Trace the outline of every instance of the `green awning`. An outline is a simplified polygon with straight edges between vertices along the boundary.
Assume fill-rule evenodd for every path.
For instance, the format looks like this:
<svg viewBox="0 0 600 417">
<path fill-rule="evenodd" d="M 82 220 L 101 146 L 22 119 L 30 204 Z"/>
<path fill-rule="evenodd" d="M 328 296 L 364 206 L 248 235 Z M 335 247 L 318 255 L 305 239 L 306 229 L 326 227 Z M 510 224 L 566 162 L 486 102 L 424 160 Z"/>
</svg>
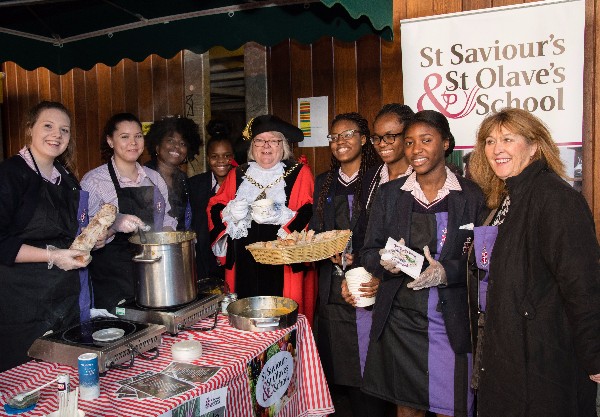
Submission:
<svg viewBox="0 0 600 417">
<path fill-rule="evenodd" d="M 153 53 L 168 59 L 184 48 L 200 54 L 215 46 L 221 46 L 233 50 L 252 40 L 268 47 L 289 38 L 305 43 L 310 43 L 323 36 L 330 36 L 346 41 L 352 41 L 368 34 L 376 34 L 387 40 L 392 40 L 392 0 L 273 0 L 267 1 L 245 0 L 60 0 L 0 0 L 0 62 L 12 61 L 29 70 L 43 66 L 58 74 L 63 74 L 76 67 L 88 70 L 99 62 L 112 66 L 125 57 L 140 62 Z"/>
</svg>

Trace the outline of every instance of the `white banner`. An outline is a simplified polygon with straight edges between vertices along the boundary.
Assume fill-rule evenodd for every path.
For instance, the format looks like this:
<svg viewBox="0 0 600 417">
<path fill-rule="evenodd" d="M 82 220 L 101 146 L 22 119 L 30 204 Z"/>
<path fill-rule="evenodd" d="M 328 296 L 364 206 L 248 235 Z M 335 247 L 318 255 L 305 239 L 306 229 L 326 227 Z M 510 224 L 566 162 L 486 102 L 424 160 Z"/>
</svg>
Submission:
<svg viewBox="0 0 600 417">
<path fill-rule="evenodd" d="M 430 109 L 440 111 L 448 117 L 452 132 L 456 140 L 456 149 L 468 149 L 474 145 L 478 126 L 486 115 L 505 107 L 518 107 L 532 112 L 548 125 L 555 141 L 562 146 L 578 146 L 582 141 L 585 0 L 564 1 L 546 1 L 460 13 L 401 21 L 403 83 L 405 103 L 415 110 Z"/>
</svg>

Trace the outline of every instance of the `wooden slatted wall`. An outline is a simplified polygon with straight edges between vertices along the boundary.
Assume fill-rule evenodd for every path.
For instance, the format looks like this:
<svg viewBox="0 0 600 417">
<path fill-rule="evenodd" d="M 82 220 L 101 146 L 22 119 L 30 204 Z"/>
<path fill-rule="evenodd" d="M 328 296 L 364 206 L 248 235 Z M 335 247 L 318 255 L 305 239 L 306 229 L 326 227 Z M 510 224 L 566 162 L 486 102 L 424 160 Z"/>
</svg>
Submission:
<svg viewBox="0 0 600 417">
<path fill-rule="evenodd" d="M 102 164 L 99 150 L 101 133 L 105 123 L 110 116 L 119 112 L 130 112 L 137 115 L 143 121 L 152 121 L 168 114 L 183 114 L 184 105 L 183 76 L 183 52 L 170 59 L 166 59 L 153 55 L 139 63 L 126 59 L 112 68 L 100 63 L 90 70 L 73 69 L 63 76 L 59 76 L 43 68 L 28 72 L 13 63 L 5 63 L 2 70 L 6 75 L 6 82 L 5 102 L 2 106 L 2 120 L 4 139 L 4 151 L 6 157 L 16 154 L 26 143 L 25 131 L 23 127 L 24 117 L 28 109 L 42 100 L 50 100 L 62 102 L 72 113 L 72 137 L 76 140 L 77 156 L 77 170 L 80 177 L 89 170 Z"/>
<path fill-rule="evenodd" d="M 394 0 L 394 42 L 388 42 L 371 35 L 356 42 L 342 42 L 326 37 L 308 46 L 289 40 L 268 49 L 270 111 L 294 123 L 298 97 L 329 96 L 329 119 L 342 112 L 358 111 L 371 121 L 382 104 L 403 101 L 399 20 L 404 19 L 523 3 L 527 0 Z M 153 55 L 139 64 L 125 60 L 112 69 L 101 64 L 89 71 L 74 70 L 63 76 L 57 76 L 44 69 L 27 72 L 10 63 L 4 64 L 3 71 L 7 73 L 5 99 L 2 110 L 5 155 L 13 155 L 26 141 L 20 123 L 27 109 L 41 99 L 60 100 L 74 111 L 74 134 L 78 144 L 77 162 L 80 175 L 101 163 L 98 151 L 100 131 L 104 122 L 115 111 L 129 111 L 138 114 L 143 121 L 149 121 L 167 114 L 183 113 L 183 84 L 182 53 L 168 60 Z M 598 27 L 600 0 L 586 0 L 586 39 L 584 109 L 584 154 L 583 192 L 591 207 L 600 232 L 600 146 L 596 145 L 595 137 L 600 133 L 600 83 L 597 74 L 600 63 L 600 34 Z M 328 148 L 297 148 L 294 152 L 306 154 L 316 175 L 329 167 L 330 155 Z"/>
<path fill-rule="evenodd" d="M 371 35 L 354 42 L 345 42 L 324 38 L 310 45 L 303 45 L 294 41 L 288 41 L 268 49 L 270 100 L 271 111 L 291 122 L 296 123 L 297 97 L 329 96 L 329 121 L 338 113 L 357 111 L 371 121 L 383 104 L 394 102 L 403 103 L 399 20 L 532 2 L 538 0 L 394 0 L 394 42 L 388 42 Z M 586 47 L 584 85 L 589 87 L 584 90 L 584 158 L 583 193 L 592 208 L 598 231 L 600 231 L 600 148 L 596 143 L 595 137 L 600 137 L 600 75 L 597 75 L 600 65 L 600 33 L 599 28 L 600 0 L 586 0 Z M 296 148 L 294 153 L 306 155 L 315 175 L 329 168 L 330 154 L 328 147 L 313 148 Z"/>
</svg>

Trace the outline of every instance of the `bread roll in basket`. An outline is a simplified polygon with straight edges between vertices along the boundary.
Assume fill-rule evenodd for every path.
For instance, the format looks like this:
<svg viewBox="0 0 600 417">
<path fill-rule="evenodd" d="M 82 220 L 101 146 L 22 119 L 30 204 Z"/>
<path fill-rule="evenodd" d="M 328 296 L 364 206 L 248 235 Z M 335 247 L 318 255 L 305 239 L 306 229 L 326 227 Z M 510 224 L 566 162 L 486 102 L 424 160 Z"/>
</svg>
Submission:
<svg viewBox="0 0 600 417">
<path fill-rule="evenodd" d="M 291 233 L 284 239 L 266 242 L 257 242 L 246 246 L 257 262 L 265 264 L 278 265 L 282 265 L 294 263 L 311 262 L 328 258 L 343 251 L 352 235 L 351 230 L 332 230 L 316 234 L 312 229 L 308 231 L 296 232 Z"/>
</svg>

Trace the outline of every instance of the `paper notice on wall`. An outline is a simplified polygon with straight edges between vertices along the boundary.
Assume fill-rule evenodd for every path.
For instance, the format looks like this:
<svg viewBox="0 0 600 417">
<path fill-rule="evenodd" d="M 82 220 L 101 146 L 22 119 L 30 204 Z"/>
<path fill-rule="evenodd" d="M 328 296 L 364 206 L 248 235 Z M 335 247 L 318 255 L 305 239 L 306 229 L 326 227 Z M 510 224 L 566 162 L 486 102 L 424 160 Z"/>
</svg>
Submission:
<svg viewBox="0 0 600 417">
<path fill-rule="evenodd" d="M 328 130 L 328 96 L 318 97 L 298 98 L 298 126 L 302 131 L 305 139 L 299 143 L 299 147 L 309 147 L 330 146 L 327 138 Z"/>
<path fill-rule="evenodd" d="M 555 141 L 562 146 L 578 146 L 582 141 L 584 37 L 585 19 L 585 2 L 581 0 L 568 1 L 544 1 L 401 21 L 403 88 L 405 103 L 415 110 L 436 110 L 447 116 L 458 149 L 468 149 L 474 145 L 477 129 L 484 117 L 505 107 L 521 108 L 533 113 L 548 125 Z"/>
</svg>

